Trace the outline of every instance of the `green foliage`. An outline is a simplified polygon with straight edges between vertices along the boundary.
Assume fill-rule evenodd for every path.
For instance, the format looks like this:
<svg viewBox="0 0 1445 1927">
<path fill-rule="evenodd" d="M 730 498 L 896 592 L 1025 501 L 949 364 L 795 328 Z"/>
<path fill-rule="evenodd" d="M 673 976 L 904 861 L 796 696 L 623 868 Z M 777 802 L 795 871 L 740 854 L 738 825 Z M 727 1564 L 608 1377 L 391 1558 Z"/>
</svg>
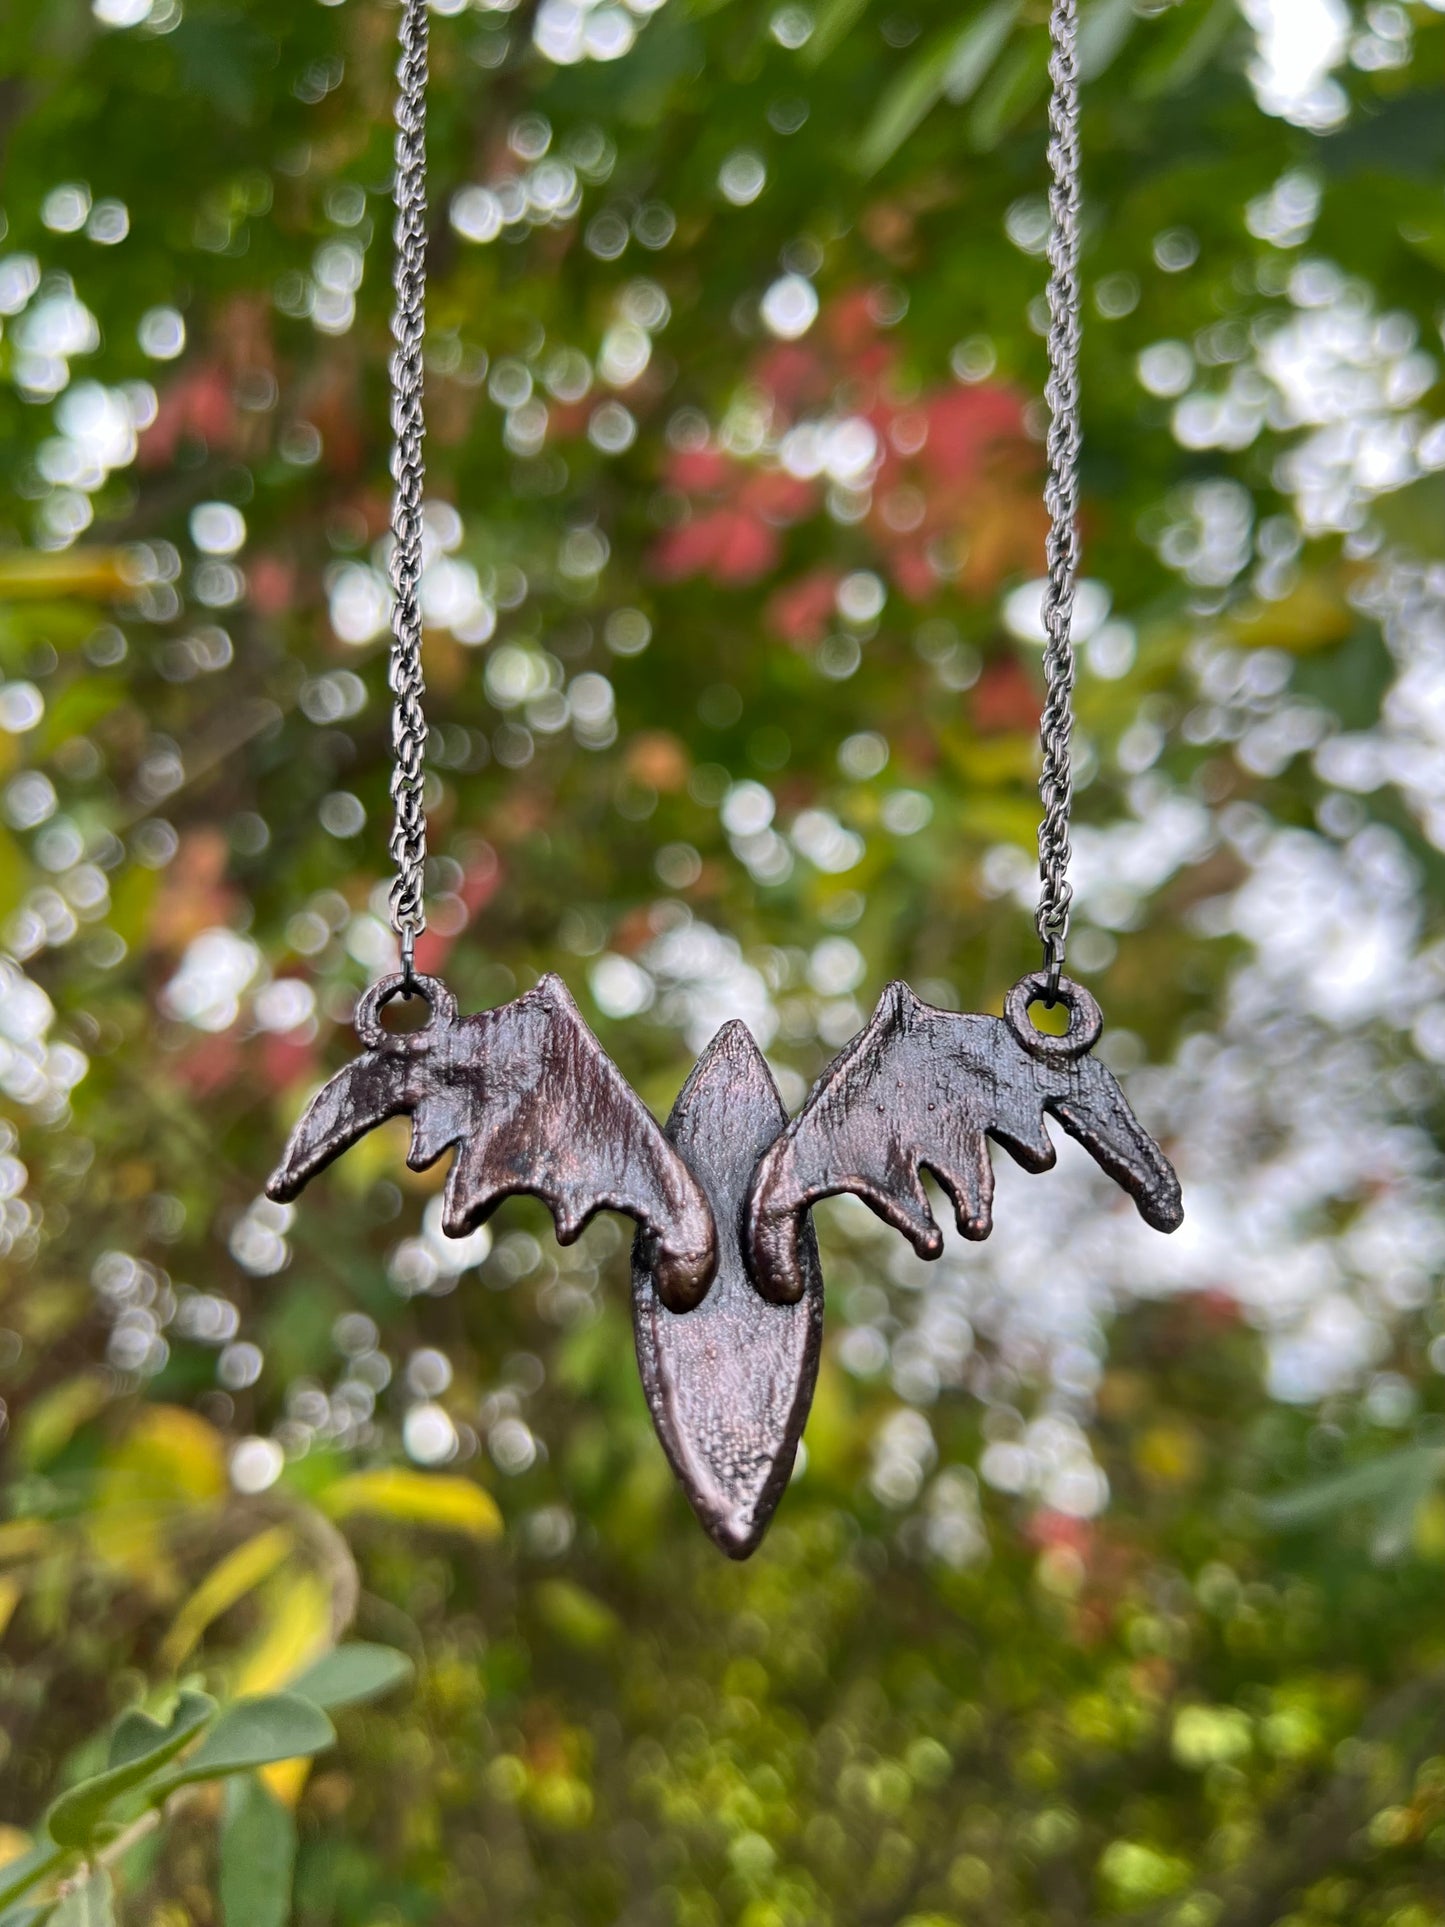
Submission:
<svg viewBox="0 0 1445 1927">
<path fill-rule="evenodd" d="M 8 1862 L 0 1872 L 0 1905 L 10 1911 L 10 1903 L 49 1875 L 63 1858 L 63 1850 L 50 1841 L 42 1839 L 35 1846 Z"/>
<path fill-rule="evenodd" d="M 292 1879 L 297 1847 L 296 1825 L 292 1813 L 269 1793 L 261 1780 L 250 1776 L 233 1780 L 227 1792 L 226 1811 L 220 1838 L 219 1897 L 226 1927 L 285 1927 L 291 1917 Z"/>
<path fill-rule="evenodd" d="M 60 1902 L 50 1917 L 56 1927 L 113 1927 L 114 1920 L 112 1883 L 107 1871 L 100 1869 L 83 1877 Z"/>
<path fill-rule="evenodd" d="M 296 1839 L 295 1819 L 258 1778 L 256 1770 L 310 1758 L 333 1745 L 336 1735 L 324 1708 L 358 1705 L 394 1688 L 412 1674 L 406 1656 L 379 1644 L 358 1643 L 334 1648 L 302 1671 L 291 1691 L 240 1697 L 223 1707 L 205 1693 L 183 1688 L 165 1722 L 136 1709 L 121 1716 L 110 1737 L 104 1770 L 81 1779 L 54 1802 L 45 1816 L 46 1838 L 0 1870 L 0 1907 L 60 1878 L 59 1901 L 47 1917 L 78 1927 L 107 1927 L 113 1918 L 111 1863 L 150 1833 L 157 1816 L 175 1818 L 185 1791 L 229 1781 L 220 1841 L 220 1893 L 227 1920 L 258 1927 L 288 1919 Z M 23 1908 L 15 1913 L 17 1923 L 33 1917 Z M 33 1918 L 46 1917 L 47 1904 L 42 1901 Z"/>
<path fill-rule="evenodd" d="M 407 1656 L 387 1647 L 361 1642 L 350 1642 L 325 1654 L 293 1682 L 295 1695 L 328 1712 L 369 1702 L 382 1697 L 410 1679 L 414 1670 Z"/>
<path fill-rule="evenodd" d="M 333 1744 L 334 1730 L 322 1710 L 297 1694 L 281 1693 L 240 1700 L 225 1710 L 195 1752 L 150 1785 L 151 1799 L 161 1799 L 182 1786 L 250 1770 L 295 1757 L 309 1756 Z"/>
<path fill-rule="evenodd" d="M 62 1847 L 81 1848 L 90 1843 L 111 1804 L 149 1779 L 207 1725 L 217 1710 L 216 1702 L 203 1693 L 184 1692 L 179 1695 L 170 1719 L 165 1725 L 138 1711 L 126 1715 L 118 1724 L 110 1744 L 108 1770 L 70 1789 L 48 1812 L 45 1825 L 52 1839 Z"/>
<path fill-rule="evenodd" d="M 566 1251 L 524 1200 L 461 1254 L 435 1228 L 440 1170 L 410 1172 L 404 1131 L 355 1146 L 287 1215 L 260 1198 L 288 1124 L 349 1050 L 354 996 L 386 964 L 389 123 L 395 9 L 379 0 L 51 0 L 1 9 L 0 478 L 0 1732 L 0 1923 L 114 1918 L 125 1927 L 1097 1927 L 1435 1927 L 1445 1917 L 1441 1185 L 1440 510 L 1445 15 L 1425 4 L 1354 6 L 1321 103 L 1264 111 L 1256 30 L 1232 0 L 1085 0 L 1085 572 L 1104 611 L 1079 652 L 1076 969 L 1104 1003 L 1120 1074 L 1180 1154 L 1190 1219 L 1172 1247 L 1143 1243 L 1075 1164 L 1000 1192 L 1000 1232 L 922 1269 L 860 1212 L 823 1211 L 829 1335 L 805 1456 L 765 1547 L 737 1569 L 703 1543 L 659 1456 L 633 1372 L 625 1233 L 604 1220 Z M 1046 47 L 1042 9 L 993 0 L 578 8 L 576 31 L 633 40 L 615 60 L 568 56 L 566 8 L 434 7 L 428 344 L 430 967 L 478 1009 L 556 969 L 658 1115 L 723 1015 L 754 1024 L 793 1104 L 895 974 L 938 1003 L 989 1009 L 1038 955 L 1029 916 L 1040 661 L 1019 593 L 1041 573 Z M 794 340 L 770 332 L 763 298 L 785 276 L 815 291 L 817 318 Z"/>
</svg>

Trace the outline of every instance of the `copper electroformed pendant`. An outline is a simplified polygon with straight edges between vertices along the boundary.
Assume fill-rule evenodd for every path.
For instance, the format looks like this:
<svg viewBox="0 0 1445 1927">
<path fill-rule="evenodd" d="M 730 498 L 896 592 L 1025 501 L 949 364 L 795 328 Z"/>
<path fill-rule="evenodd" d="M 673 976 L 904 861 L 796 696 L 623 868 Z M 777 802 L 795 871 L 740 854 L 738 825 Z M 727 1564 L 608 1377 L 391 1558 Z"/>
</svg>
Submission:
<svg viewBox="0 0 1445 1927">
<path fill-rule="evenodd" d="M 401 975 L 382 980 L 363 994 L 355 1022 L 365 1052 L 326 1084 L 305 1111 L 267 1188 L 270 1197 L 287 1202 L 319 1171 L 380 1122 L 403 1113 L 413 1118 L 409 1167 L 424 1170 L 452 1146 L 459 1150 L 446 1183 L 443 1229 L 461 1237 L 483 1222 L 504 1197 L 524 1192 L 539 1197 L 553 1213 L 559 1243 L 571 1244 L 598 1209 L 613 1209 L 636 1219 L 660 1297 L 677 1312 L 693 1306 L 707 1289 L 716 1265 L 712 1216 L 698 1183 L 591 1032 L 562 981 L 549 973 L 528 993 L 495 1009 L 460 1018 L 451 992 L 436 978 L 416 977 L 410 986 L 431 1005 L 431 1022 L 419 1032 L 391 1033 L 381 1025 L 381 1008 L 406 987 Z"/>
<path fill-rule="evenodd" d="M 444 1195 L 444 1231 L 464 1236 L 509 1195 L 532 1193 L 551 1209 L 560 1243 L 571 1243 L 598 1209 L 617 1209 L 638 1221 L 632 1283 L 637 1352 L 653 1422 L 689 1500 L 714 1542 L 738 1559 L 756 1548 L 790 1475 L 818 1372 L 823 1288 L 810 1210 L 822 1197 L 851 1191 L 930 1259 L 944 1247 L 921 1180 L 930 1172 L 948 1195 L 965 1238 L 986 1238 L 992 1223 L 991 1137 L 1032 1172 L 1055 1162 L 1045 1120 L 1052 1115 L 1135 1200 L 1145 1221 L 1166 1232 L 1181 1223 L 1180 1185 L 1168 1160 L 1138 1124 L 1111 1073 L 1090 1054 L 1102 1027 L 1095 999 L 1062 974 L 1070 912 L 1072 613 L 1078 574 L 1079 193 L 1077 0 L 1051 0 L 1048 535 L 1044 622 L 1039 928 L 1045 967 L 1010 991 L 1002 1019 L 930 1008 L 900 982 L 888 986 L 868 1026 L 841 1051 L 790 1124 L 763 1056 L 742 1024 L 725 1025 L 697 1064 L 663 1132 L 608 1058 L 555 975 L 506 1005 L 464 1018 L 439 980 L 414 974 L 415 943 L 425 927 L 426 825 L 421 607 L 428 0 L 402 0 L 397 111 L 393 501 L 393 882 L 390 911 L 403 969 L 365 992 L 355 1015 L 363 1052 L 312 1099 L 266 1189 L 285 1201 L 366 1132 L 397 1114 L 413 1119 L 409 1166 L 421 1170 L 456 1148 Z M 380 1018 L 391 998 L 416 994 L 431 1007 L 424 1030 L 391 1033 Z M 1067 1007 L 1066 1035 L 1043 1034 L 1028 1013 L 1035 1002 Z"/>
<path fill-rule="evenodd" d="M 736 1020 L 722 1028 L 699 1060 L 671 1113 L 665 1132 L 702 1186 L 714 1214 L 718 1244 L 718 1274 L 701 1304 L 680 1316 L 668 1307 L 647 1240 L 639 1234 L 634 1254 L 633 1298 L 636 1345 L 643 1384 L 658 1434 L 691 1506 L 717 1546 L 734 1558 L 745 1558 L 758 1545 L 791 1473 L 816 1381 L 822 1333 L 823 1291 L 816 1241 L 810 1223 L 802 1223 L 792 1246 L 796 1287 L 789 1304 L 765 1301 L 748 1277 L 744 1256 L 744 1210 L 757 1162 L 788 1121 L 768 1066 L 747 1028 Z"/>
</svg>

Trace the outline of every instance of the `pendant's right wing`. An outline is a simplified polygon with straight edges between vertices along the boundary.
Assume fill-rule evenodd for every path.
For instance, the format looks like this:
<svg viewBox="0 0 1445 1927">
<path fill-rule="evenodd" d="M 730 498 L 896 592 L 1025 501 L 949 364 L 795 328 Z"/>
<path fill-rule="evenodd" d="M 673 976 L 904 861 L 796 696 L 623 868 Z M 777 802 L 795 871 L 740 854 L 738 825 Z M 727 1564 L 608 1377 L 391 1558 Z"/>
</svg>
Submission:
<svg viewBox="0 0 1445 1927">
<path fill-rule="evenodd" d="M 759 1163 L 748 1206 L 748 1260 L 760 1292 L 779 1302 L 793 1302 L 804 1290 L 800 1236 L 807 1213 L 821 1198 L 846 1192 L 858 1196 L 928 1259 L 939 1256 L 944 1243 L 921 1180 L 924 1170 L 934 1175 L 954 1205 L 958 1229 L 966 1239 L 985 1239 L 992 1228 L 993 1172 L 986 1141 L 991 1137 L 1031 1172 L 1049 1169 L 1056 1159 L 1044 1119 L 1052 1113 L 1134 1199 L 1144 1219 L 1159 1230 L 1173 1231 L 1183 1219 L 1179 1182 L 1167 1158 L 1137 1122 L 1112 1074 L 1080 1044 L 1022 1033 L 1017 1019 L 942 1012 L 922 1003 L 905 984 L 888 986 L 868 1026 L 844 1048 L 816 1085 L 806 1105 Z"/>
</svg>

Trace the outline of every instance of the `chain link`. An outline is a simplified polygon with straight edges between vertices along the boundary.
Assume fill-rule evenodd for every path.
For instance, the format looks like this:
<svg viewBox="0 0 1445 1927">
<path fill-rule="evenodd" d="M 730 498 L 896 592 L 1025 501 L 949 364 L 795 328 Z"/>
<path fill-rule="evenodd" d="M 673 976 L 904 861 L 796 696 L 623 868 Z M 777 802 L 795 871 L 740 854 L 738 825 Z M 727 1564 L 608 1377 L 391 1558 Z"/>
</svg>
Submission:
<svg viewBox="0 0 1445 1927">
<path fill-rule="evenodd" d="M 394 485 L 390 577 L 394 596 L 389 680 L 394 699 L 392 797 L 395 811 L 389 851 L 397 870 L 390 894 L 391 924 L 400 940 L 404 979 L 413 980 L 415 939 L 425 927 L 424 890 L 427 832 L 424 804 L 424 758 L 427 730 L 423 707 L 422 632 L 419 593 L 422 556 L 423 450 L 423 343 L 426 279 L 426 117 L 428 0 L 403 0 L 396 104 L 393 353 L 391 368 Z"/>
<path fill-rule="evenodd" d="M 1064 964 L 1072 895 L 1068 874 L 1071 855 L 1070 824 L 1073 796 L 1071 752 L 1072 698 L 1075 675 L 1072 622 L 1080 552 L 1077 522 L 1080 432 L 1078 371 L 1081 325 L 1078 267 L 1080 240 L 1080 173 L 1077 47 L 1077 0 L 1053 0 L 1050 18 L 1050 193 L 1048 381 L 1045 393 L 1050 413 L 1045 500 L 1050 523 L 1046 549 L 1047 582 L 1043 603 L 1046 697 L 1040 724 L 1042 759 L 1039 788 L 1043 811 L 1039 834 L 1041 892 L 1036 917 L 1052 1003 Z"/>
</svg>

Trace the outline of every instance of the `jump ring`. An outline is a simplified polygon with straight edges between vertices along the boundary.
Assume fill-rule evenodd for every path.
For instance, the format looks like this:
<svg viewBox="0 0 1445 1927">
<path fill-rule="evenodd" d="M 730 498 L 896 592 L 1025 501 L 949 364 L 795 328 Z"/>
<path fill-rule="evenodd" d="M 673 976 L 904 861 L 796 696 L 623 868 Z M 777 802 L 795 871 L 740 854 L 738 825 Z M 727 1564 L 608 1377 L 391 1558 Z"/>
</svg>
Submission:
<svg viewBox="0 0 1445 1927">
<path fill-rule="evenodd" d="M 455 997 L 439 978 L 416 974 L 409 979 L 403 973 L 396 973 L 378 980 L 364 992 L 356 1007 L 354 1022 L 358 1037 L 366 1048 L 402 1052 L 421 1052 L 429 1049 L 438 1031 L 448 1028 L 457 1021 L 458 1009 Z M 419 995 L 431 1008 L 431 1021 L 422 1029 L 411 1032 L 390 1032 L 380 1022 L 382 1008 L 400 995 Z"/>
<path fill-rule="evenodd" d="M 1057 1036 L 1039 1031 L 1028 1014 L 1032 1005 L 1048 998 L 1051 972 L 1041 970 L 1024 977 L 1007 993 L 1004 1016 L 1020 1045 L 1039 1061 L 1068 1062 L 1087 1054 L 1101 1034 L 1103 1021 L 1100 1007 L 1090 992 L 1070 978 L 1059 976 L 1054 987 L 1054 1001 L 1062 1001 L 1069 1011 L 1069 1025 L 1065 1035 Z"/>
</svg>

